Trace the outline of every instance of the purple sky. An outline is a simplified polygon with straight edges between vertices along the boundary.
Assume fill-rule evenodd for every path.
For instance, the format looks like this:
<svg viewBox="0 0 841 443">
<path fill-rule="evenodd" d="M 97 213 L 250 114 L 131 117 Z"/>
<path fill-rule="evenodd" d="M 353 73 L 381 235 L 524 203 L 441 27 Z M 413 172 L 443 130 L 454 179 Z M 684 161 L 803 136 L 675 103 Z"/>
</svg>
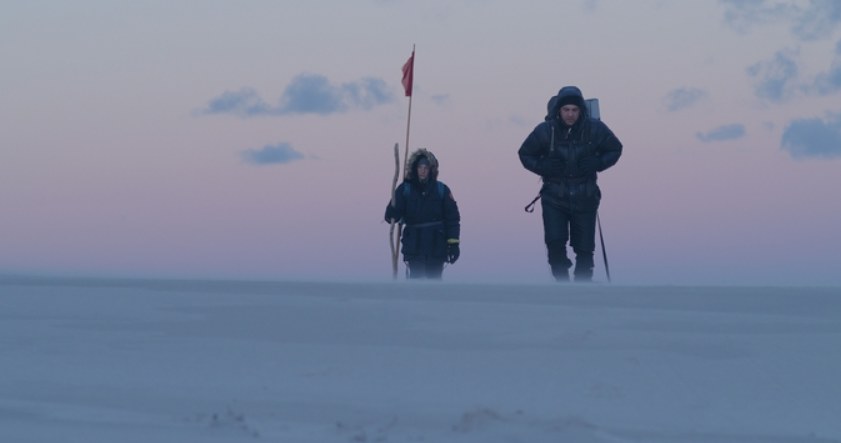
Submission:
<svg viewBox="0 0 841 443">
<path fill-rule="evenodd" d="M 521 208 L 537 194 L 539 179 L 522 168 L 515 153 L 526 136 L 544 117 L 546 100 L 564 85 L 575 85 L 600 101 L 602 117 L 626 146 L 620 163 L 599 177 L 604 196 L 600 213 L 615 283 L 841 284 L 840 198 L 841 178 L 841 3 L 826 1 L 708 1 L 691 3 L 599 1 L 557 2 L 450 1 L 276 2 L 145 2 L 129 5 L 87 0 L 7 6 L 0 18 L 0 56 L 4 62 L 0 108 L 0 203 L 3 209 L 0 242 L 0 274 L 25 273 L 223 278 L 390 279 L 388 228 L 381 220 L 393 173 L 393 143 L 404 144 L 408 103 L 400 85 L 401 67 L 417 44 L 410 148 L 427 147 L 441 160 L 441 177 L 453 190 L 463 216 L 462 259 L 444 271 L 449 280 L 540 281 L 548 279 L 539 210 L 527 215 Z M 597 278 L 604 280 L 603 264 L 598 261 Z"/>
</svg>

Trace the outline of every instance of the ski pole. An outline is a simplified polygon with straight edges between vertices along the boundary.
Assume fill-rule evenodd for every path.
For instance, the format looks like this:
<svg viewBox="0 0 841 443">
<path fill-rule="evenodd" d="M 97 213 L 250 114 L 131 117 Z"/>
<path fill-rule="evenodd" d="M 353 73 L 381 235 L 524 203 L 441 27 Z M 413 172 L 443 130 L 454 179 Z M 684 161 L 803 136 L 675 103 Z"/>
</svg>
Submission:
<svg viewBox="0 0 841 443">
<path fill-rule="evenodd" d="M 603 254 L 603 258 L 605 266 L 606 274 L 608 282 L 611 282 L 608 260 L 606 252 L 604 239 L 603 235 L 603 231 L 601 226 L 600 219 L 598 212 L 597 213 L 597 223 L 599 230 L 600 241 Z"/>
</svg>

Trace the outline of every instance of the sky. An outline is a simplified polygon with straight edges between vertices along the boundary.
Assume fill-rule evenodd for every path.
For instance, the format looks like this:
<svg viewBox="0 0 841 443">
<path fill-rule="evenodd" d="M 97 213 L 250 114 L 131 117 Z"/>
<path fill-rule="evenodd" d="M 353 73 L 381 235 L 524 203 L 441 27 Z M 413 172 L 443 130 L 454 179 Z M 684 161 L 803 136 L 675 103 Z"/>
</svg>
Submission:
<svg viewBox="0 0 841 443">
<path fill-rule="evenodd" d="M 841 439 L 841 398 L 839 339 L 841 331 L 841 299 L 836 288 L 770 287 L 687 287 L 606 285 L 576 286 L 560 297 L 555 284 L 507 284 L 383 282 L 226 282 L 159 280 L 28 279 L 0 277 L 0 332 L 4 361 L 0 368 L 0 440 L 12 442 L 227 442 L 366 443 L 370 442 L 511 443 L 838 443 Z"/>
<path fill-rule="evenodd" d="M 601 116 L 625 146 L 621 160 L 598 177 L 603 196 L 599 215 L 612 282 L 631 284 L 841 285 L 841 197 L 841 6 L 835 1 L 542 1 L 249 1 L 149 1 L 130 3 L 84 0 L 72 2 L 2 2 L 0 18 L 0 208 L 0 274 L 75 275 L 193 278 L 391 280 L 388 227 L 382 220 L 394 172 L 394 144 L 404 153 L 408 125 L 410 151 L 425 146 L 440 159 L 440 179 L 451 187 L 462 214 L 461 258 L 445 270 L 445 279 L 459 281 L 541 282 L 549 280 L 539 209 L 528 215 L 522 208 L 539 192 L 539 179 L 521 167 L 516 152 L 527 135 L 544 118 L 546 101 L 564 85 L 575 85 L 600 102 Z M 401 85 L 401 69 L 415 47 L 416 55 L 411 113 Z M 607 281 L 602 250 L 597 248 L 596 280 Z"/>
</svg>

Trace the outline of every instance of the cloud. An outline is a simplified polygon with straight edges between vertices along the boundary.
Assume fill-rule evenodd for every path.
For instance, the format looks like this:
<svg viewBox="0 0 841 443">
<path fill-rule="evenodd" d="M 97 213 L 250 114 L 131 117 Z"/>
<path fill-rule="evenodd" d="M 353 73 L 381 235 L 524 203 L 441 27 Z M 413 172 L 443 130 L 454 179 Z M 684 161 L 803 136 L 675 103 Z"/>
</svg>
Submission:
<svg viewBox="0 0 841 443">
<path fill-rule="evenodd" d="M 798 38 L 802 40 L 814 40 L 830 36 L 837 26 L 841 24 L 841 3 L 836 0 L 811 0 L 807 2 L 792 0 L 783 1 L 763 0 L 720 0 L 724 7 L 724 21 L 732 28 L 739 32 L 747 32 L 754 26 L 783 22 L 789 24 L 791 32 Z"/>
<path fill-rule="evenodd" d="M 386 84 L 382 79 L 368 78 L 363 78 L 357 82 L 344 84 L 341 87 L 341 94 L 351 107 L 357 107 L 366 110 L 370 109 L 378 105 L 388 103 L 394 101 L 394 97 L 387 88 Z"/>
<path fill-rule="evenodd" d="M 724 22 L 739 32 L 747 32 L 754 26 L 779 21 L 796 16 L 796 12 L 797 8 L 793 5 L 781 4 L 780 3 L 770 4 L 764 0 L 720 0 L 724 7 Z"/>
<path fill-rule="evenodd" d="M 812 157 L 823 158 L 836 158 L 841 157 L 841 114 L 830 115 L 826 120 L 818 118 L 793 120 L 783 131 L 781 142 L 781 148 L 787 151 L 792 158 L 800 159 Z"/>
<path fill-rule="evenodd" d="M 256 165 L 285 164 L 297 160 L 302 159 L 304 156 L 292 148 L 290 144 L 286 143 L 279 143 L 275 145 L 267 145 L 259 149 L 249 149 L 242 152 L 243 160 L 248 163 Z"/>
<path fill-rule="evenodd" d="M 706 143 L 731 140 L 741 138 L 745 135 L 746 132 L 743 124 L 730 124 L 728 125 L 721 126 L 706 133 L 697 133 L 696 136 L 699 140 Z"/>
<path fill-rule="evenodd" d="M 667 94 L 664 100 L 668 111 L 672 112 L 688 108 L 692 106 L 707 96 L 707 92 L 701 89 L 695 88 L 680 88 L 671 91 Z"/>
<path fill-rule="evenodd" d="M 271 112 L 278 115 L 288 114 L 305 113 L 326 114 L 342 112 L 348 110 L 348 105 L 343 101 L 340 88 L 330 85 L 328 80 L 324 76 L 303 74 L 295 78 L 286 88 L 281 97 L 281 105 Z"/>
<path fill-rule="evenodd" d="M 793 87 L 793 83 L 798 74 L 798 68 L 795 58 L 797 54 L 790 51 L 785 51 L 781 50 L 776 52 L 773 58 L 769 60 L 759 62 L 747 68 L 747 72 L 749 76 L 754 78 L 754 89 L 757 96 L 774 102 L 780 102 L 785 100 L 789 95 Z"/>
<path fill-rule="evenodd" d="M 836 43 L 835 52 L 835 56 L 828 71 L 817 75 L 812 85 L 805 85 L 802 89 L 807 92 L 822 95 L 828 95 L 841 89 L 841 39 Z"/>
<path fill-rule="evenodd" d="M 368 110 L 378 105 L 394 102 L 394 97 L 382 79 L 372 78 L 364 78 L 357 81 L 338 85 L 332 85 L 326 77 L 315 74 L 300 74 L 285 89 L 276 106 L 271 106 L 251 88 L 246 88 L 233 92 L 226 92 L 219 96 L 210 100 L 207 106 L 201 113 L 206 114 L 233 114 L 242 117 L 265 116 L 278 116 L 302 114 L 311 114 L 326 115 L 345 112 L 355 109 Z"/>
<path fill-rule="evenodd" d="M 811 0 L 805 8 L 800 8 L 799 14 L 792 27 L 794 34 L 805 40 L 811 40 L 825 37 L 830 35 L 841 22 L 841 3 L 836 0 Z"/>
<path fill-rule="evenodd" d="M 243 116 L 259 115 L 264 114 L 270 111 L 269 105 L 263 101 L 253 89 L 248 88 L 244 88 L 234 92 L 227 91 L 218 97 L 211 99 L 203 113 L 210 114 L 227 113 L 231 113 Z"/>
</svg>

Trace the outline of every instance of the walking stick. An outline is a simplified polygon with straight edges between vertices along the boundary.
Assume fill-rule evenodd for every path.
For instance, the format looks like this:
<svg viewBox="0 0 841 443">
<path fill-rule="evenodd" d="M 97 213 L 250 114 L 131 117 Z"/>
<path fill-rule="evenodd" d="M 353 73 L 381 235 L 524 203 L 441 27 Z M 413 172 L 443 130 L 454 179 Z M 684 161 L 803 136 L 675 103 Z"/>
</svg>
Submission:
<svg viewBox="0 0 841 443">
<path fill-rule="evenodd" d="M 392 259 L 392 273 L 393 279 L 397 280 L 399 247 L 398 246 L 400 231 L 397 232 L 397 239 L 395 239 L 395 229 L 396 221 L 392 220 L 390 224 L 389 237 Z M 394 208 L 396 204 L 395 199 L 395 193 L 400 169 L 399 158 L 399 152 L 398 143 L 394 144 L 395 169 L 391 191 L 391 198 L 390 205 Z"/>
<path fill-rule="evenodd" d="M 414 63 L 415 55 L 415 46 L 413 45 L 412 54 L 402 68 L 403 76 L 401 82 L 404 87 L 405 95 L 409 97 L 406 136 L 405 153 L 404 162 L 408 161 L 409 136 L 411 117 Z M 397 278 L 399 247 L 402 231 L 403 224 L 392 221 L 390 229 L 390 237 L 392 257 L 392 273 L 395 281 Z M 392 187 L 391 206 L 395 207 L 395 194 L 400 168 L 398 144 L 396 142 L 394 147 L 395 163 L 395 173 Z M 404 163 L 404 177 L 405 171 L 408 166 Z M 397 228 L 395 237 L 395 224 Z"/>
<path fill-rule="evenodd" d="M 599 231 L 601 246 L 603 254 L 603 258 L 605 266 L 606 274 L 608 282 L 611 282 L 610 272 L 609 269 L 608 260 L 605 248 L 605 244 L 603 235 L 603 231 L 601 226 L 600 219 L 598 212 L 597 213 L 597 223 Z"/>
</svg>

